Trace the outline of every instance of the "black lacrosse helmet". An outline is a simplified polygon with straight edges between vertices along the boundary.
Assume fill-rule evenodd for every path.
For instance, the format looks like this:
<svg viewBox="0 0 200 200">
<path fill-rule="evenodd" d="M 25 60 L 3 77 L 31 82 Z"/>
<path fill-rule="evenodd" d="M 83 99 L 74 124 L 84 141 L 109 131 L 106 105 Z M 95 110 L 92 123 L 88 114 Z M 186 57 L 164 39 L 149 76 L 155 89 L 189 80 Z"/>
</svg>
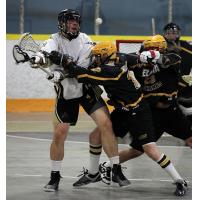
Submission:
<svg viewBox="0 0 200 200">
<path fill-rule="evenodd" d="M 81 21 L 81 17 L 78 11 L 77 10 L 69 9 L 64 9 L 66 10 L 62 10 L 58 15 L 58 28 L 64 36 L 66 36 L 69 40 L 70 38 L 70 40 L 75 38 L 78 37 L 78 36 L 80 32 L 80 30 L 79 30 L 74 33 L 75 32 L 70 32 L 68 31 L 66 26 L 66 22 L 71 19 L 77 20 L 80 26 Z"/>
<path fill-rule="evenodd" d="M 163 34 L 166 40 L 168 41 L 167 34 L 171 32 L 172 33 L 176 34 L 177 35 L 175 40 L 176 42 L 180 39 L 181 33 L 181 27 L 180 29 L 179 25 L 176 24 L 171 22 L 171 23 L 166 24 L 163 29 Z"/>
</svg>

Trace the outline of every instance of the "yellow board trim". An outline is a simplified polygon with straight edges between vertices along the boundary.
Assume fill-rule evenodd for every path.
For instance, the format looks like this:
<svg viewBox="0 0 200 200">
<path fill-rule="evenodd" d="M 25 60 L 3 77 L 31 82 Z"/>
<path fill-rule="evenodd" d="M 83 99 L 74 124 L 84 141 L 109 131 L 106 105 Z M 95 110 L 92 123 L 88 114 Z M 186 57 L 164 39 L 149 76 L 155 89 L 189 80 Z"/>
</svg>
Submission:
<svg viewBox="0 0 200 200">
<path fill-rule="evenodd" d="M 117 40 L 145 40 L 149 38 L 149 36 L 130 36 L 114 35 L 89 35 L 92 40 L 95 41 L 111 41 L 115 42 Z M 47 40 L 49 38 L 51 34 L 32 34 L 32 35 L 35 40 Z M 6 34 L 6 39 L 9 40 L 17 40 L 19 39 L 21 35 L 19 34 Z M 192 39 L 192 37 L 190 36 L 182 36 L 181 38 L 182 40 L 186 40 L 191 41 Z"/>
<path fill-rule="evenodd" d="M 55 100 L 53 99 L 7 99 L 6 102 L 6 111 L 9 112 L 52 112 L 54 110 Z"/>
<path fill-rule="evenodd" d="M 6 102 L 6 112 L 52 112 L 54 111 L 55 103 L 55 99 L 7 99 Z M 84 112 L 83 108 L 81 106 L 79 112 Z M 114 109 L 110 106 L 108 106 L 108 107 L 110 111 Z"/>
</svg>

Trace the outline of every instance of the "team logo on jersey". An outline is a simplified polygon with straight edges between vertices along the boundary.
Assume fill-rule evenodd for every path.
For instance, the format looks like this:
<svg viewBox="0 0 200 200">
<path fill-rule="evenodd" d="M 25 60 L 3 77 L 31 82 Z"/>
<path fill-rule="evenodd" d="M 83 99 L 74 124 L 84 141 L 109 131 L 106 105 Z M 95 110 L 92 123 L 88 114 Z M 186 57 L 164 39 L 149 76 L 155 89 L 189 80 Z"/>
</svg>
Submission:
<svg viewBox="0 0 200 200">
<path fill-rule="evenodd" d="M 94 46 L 96 45 L 96 42 L 87 42 L 84 44 L 88 44 Z"/>
<path fill-rule="evenodd" d="M 160 71 L 159 67 L 157 66 L 159 65 L 154 65 L 153 69 L 143 69 L 142 73 L 142 77 L 147 77 Z"/>
<path fill-rule="evenodd" d="M 97 68 L 91 68 L 90 70 L 94 72 L 101 72 L 101 68 L 99 67 L 95 67 Z"/>
</svg>

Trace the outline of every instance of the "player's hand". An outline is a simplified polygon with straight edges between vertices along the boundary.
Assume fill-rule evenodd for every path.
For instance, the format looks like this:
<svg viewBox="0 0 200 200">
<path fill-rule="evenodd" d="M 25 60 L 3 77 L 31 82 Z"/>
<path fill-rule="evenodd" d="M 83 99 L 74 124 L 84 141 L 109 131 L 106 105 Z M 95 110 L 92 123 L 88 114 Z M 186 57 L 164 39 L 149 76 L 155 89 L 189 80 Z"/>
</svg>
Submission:
<svg viewBox="0 0 200 200">
<path fill-rule="evenodd" d="M 54 83 L 58 83 L 62 80 L 63 80 L 64 77 L 62 73 L 57 71 L 52 72 L 52 75 L 47 75 L 47 77 L 46 78 L 52 82 Z"/>
<path fill-rule="evenodd" d="M 50 58 L 51 62 L 57 65 L 62 65 L 63 67 L 67 67 L 67 65 L 73 61 L 73 58 L 67 54 L 63 54 L 56 51 L 51 51 L 50 55 L 49 56 L 49 60 Z"/>
<path fill-rule="evenodd" d="M 192 75 L 183 75 L 182 77 L 183 81 L 184 81 L 190 86 L 192 86 Z"/>
<path fill-rule="evenodd" d="M 38 68 L 38 67 L 46 64 L 46 59 L 44 54 L 40 52 L 37 52 L 36 54 L 31 57 L 30 62 L 30 66 L 33 68 Z"/>
<path fill-rule="evenodd" d="M 160 52 L 158 51 L 152 50 L 148 50 L 150 51 L 143 51 L 139 56 L 140 61 L 143 63 L 155 63 L 159 60 L 160 56 Z"/>
<path fill-rule="evenodd" d="M 53 64 L 60 65 L 62 61 L 63 57 L 63 54 L 58 52 L 59 51 L 51 51 L 50 55 L 49 53 L 49 58 Z"/>
</svg>

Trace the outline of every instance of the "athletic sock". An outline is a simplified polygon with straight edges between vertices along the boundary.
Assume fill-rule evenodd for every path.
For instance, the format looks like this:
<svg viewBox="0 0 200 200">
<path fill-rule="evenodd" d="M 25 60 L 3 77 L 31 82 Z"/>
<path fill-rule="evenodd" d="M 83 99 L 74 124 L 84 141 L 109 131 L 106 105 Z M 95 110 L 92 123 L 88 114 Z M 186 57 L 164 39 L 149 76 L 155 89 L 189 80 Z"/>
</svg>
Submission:
<svg viewBox="0 0 200 200">
<path fill-rule="evenodd" d="M 96 145 L 90 144 L 90 149 L 89 151 L 90 155 L 90 159 L 88 172 L 91 174 L 95 175 L 99 170 L 99 163 L 100 157 L 102 150 L 102 145 L 100 144 Z"/>
<path fill-rule="evenodd" d="M 110 160 L 110 164 L 111 168 L 114 164 L 119 164 L 119 156 L 114 156 L 116 157 L 111 157 Z"/>
<path fill-rule="evenodd" d="M 51 160 L 51 171 L 56 172 L 61 170 L 61 165 L 62 161 L 59 161 Z"/>
<path fill-rule="evenodd" d="M 166 155 L 162 154 L 161 157 L 157 162 L 172 178 L 174 181 L 179 180 L 177 179 L 182 179 L 182 178 L 177 171 L 174 166 L 171 162 L 167 157 Z"/>
</svg>

